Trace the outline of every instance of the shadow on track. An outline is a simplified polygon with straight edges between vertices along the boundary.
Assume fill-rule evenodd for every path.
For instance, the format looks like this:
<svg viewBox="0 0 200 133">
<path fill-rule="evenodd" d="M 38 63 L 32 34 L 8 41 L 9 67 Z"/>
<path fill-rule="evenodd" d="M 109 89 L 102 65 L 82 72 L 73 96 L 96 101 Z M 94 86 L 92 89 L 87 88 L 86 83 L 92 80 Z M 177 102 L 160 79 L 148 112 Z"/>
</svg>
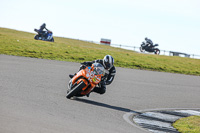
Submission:
<svg viewBox="0 0 200 133">
<path fill-rule="evenodd" d="M 99 102 L 93 101 L 87 99 L 75 98 L 74 100 L 76 101 L 85 103 L 98 106 L 107 108 L 119 111 L 128 112 L 133 112 L 138 114 L 142 114 L 139 112 L 135 111 L 125 108 L 111 105 Z"/>
</svg>

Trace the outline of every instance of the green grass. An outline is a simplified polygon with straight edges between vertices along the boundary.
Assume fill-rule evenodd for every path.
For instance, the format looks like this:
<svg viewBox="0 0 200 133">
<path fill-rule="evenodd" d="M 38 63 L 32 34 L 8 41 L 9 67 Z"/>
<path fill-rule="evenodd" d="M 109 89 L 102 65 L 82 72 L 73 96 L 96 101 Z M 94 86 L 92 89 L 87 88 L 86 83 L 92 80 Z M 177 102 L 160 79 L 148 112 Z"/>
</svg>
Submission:
<svg viewBox="0 0 200 133">
<path fill-rule="evenodd" d="M 176 129 L 178 129 L 179 132 L 184 133 L 200 133 L 200 116 L 189 116 L 191 117 L 182 118 L 176 121 L 173 125 Z"/>
<path fill-rule="evenodd" d="M 187 74 L 192 75 L 200 75 L 200 59 L 194 59 L 188 58 L 167 56 L 157 55 L 141 54 L 130 50 L 126 50 L 109 46 L 96 44 L 88 42 L 73 39 L 57 37 L 54 37 L 55 43 L 42 41 L 34 40 L 34 34 L 5 28 L 0 28 L 0 54 L 12 55 L 29 57 L 56 60 L 75 62 L 92 61 L 90 60 L 101 59 L 107 54 L 109 54 L 113 56 L 115 60 L 115 66 L 127 68 L 132 68 L 149 70 L 166 72 L 175 73 Z"/>
</svg>

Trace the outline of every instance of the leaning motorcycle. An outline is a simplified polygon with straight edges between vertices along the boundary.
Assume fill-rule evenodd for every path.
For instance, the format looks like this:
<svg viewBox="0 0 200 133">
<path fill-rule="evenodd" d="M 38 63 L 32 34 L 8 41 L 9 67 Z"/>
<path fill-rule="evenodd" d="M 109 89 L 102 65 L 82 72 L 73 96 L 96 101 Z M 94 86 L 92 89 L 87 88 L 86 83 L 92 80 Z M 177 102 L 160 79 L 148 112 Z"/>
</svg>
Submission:
<svg viewBox="0 0 200 133">
<path fill-rule="evenodd" d="M 85 68 L 79 71 L 69 82 L 69 84 L 66 97 L 69 99 L 74 96 L 80 97 L 81 96 L 85 96 L 89 94 L 101 81 L 102 78 L 105 74 L 105 70 L 103 66 L 99 63 L 93 63 L 92 66 L 85 66 Z"/>
<path fill-rule="evenodd" d="M 41 32 L 43 33 L 39 32 L 39 30 L 35 29 L 33 30 L 39 34 L 35 35 L 34 39 L 39 40 L 47 41 L 54 42 L 53 33 L 54 32 L 47 30 L 49 31 L 45 31 Z"/>
<path fill-rule="evenodd" d="M 140 50 L 141 52 L 145 52 L 145 51 L 149 52 L 153 52 L 155 54 L 159 55 L 160 54 L 160 50 L 157 48 L 154 47 L 159 46 L 158 44 L 153 45 L 153 47 L 150 47 L 143 42 L 141 45 Z"/>
</svg>

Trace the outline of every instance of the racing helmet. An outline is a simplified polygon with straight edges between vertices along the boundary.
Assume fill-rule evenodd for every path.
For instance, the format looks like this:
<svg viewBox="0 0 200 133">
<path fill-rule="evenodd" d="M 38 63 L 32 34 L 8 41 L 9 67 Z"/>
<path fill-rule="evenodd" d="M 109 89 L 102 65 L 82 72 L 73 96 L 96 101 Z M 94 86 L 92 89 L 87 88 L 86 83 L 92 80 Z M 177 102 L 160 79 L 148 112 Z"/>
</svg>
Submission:
<svg viewBox="0 0 200 133">
<path fill-rule="evenodd" d="M 113 57 L 110 55 L 106 55 L 103 59 L 103 64 L 106 70 L 107 69 L 108 70 L 113 67 L 114 61 Z"/>
</svg>

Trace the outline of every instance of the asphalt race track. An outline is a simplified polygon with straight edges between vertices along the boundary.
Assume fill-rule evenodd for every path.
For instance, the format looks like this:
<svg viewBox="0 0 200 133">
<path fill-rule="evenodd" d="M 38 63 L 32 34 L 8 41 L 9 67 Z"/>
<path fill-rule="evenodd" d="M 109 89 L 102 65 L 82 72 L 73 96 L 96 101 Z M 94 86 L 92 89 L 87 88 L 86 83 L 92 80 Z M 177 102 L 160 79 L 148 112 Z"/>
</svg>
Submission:
<svg viewBox="0 0 200 133">
<path fill-rule="evenodd" d="M 129 112 L 139 112 L 143 110 L 181 108 L 187 109 L 194 108 L 200 108 L 200 76 L 194 76 L 147 71 L 121 68 L 117 68 L 117 73 L 115 79 L 111 85 L 107 87 L 107 92 L 103 95 L 92 93 L 89 98 L 85 97 L 71 100 L 66 99 L 66 90 L 69 79 L 68 74 L 74 74 L 79 68 L 79 64 L 77 63 L 47 60 L 12 56 L 0 55 L 0 132 L 3 133 L 81 133 L 146 133 L 147 131 L 132 125 L 128 123 L 123 119 L 123 115 Z"/>
</svg>

